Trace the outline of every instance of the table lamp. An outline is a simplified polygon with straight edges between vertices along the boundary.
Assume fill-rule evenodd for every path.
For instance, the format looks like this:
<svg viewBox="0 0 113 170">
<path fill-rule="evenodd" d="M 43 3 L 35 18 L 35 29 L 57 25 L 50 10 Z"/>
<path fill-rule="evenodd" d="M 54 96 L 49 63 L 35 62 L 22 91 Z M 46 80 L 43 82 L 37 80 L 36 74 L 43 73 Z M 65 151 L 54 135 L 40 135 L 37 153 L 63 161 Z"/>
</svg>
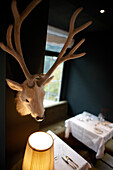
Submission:
<svg viewBox="0 0 113 170">
<path fill-rule="evenodd" d="M 32 170 L 54 170 L 54 142 L 52 136 L 49 134 L 48 133 L 39 131 L 34 133 L 29 136 L 25 151 L 22 167 L 22 170 Z"/>
</svg>

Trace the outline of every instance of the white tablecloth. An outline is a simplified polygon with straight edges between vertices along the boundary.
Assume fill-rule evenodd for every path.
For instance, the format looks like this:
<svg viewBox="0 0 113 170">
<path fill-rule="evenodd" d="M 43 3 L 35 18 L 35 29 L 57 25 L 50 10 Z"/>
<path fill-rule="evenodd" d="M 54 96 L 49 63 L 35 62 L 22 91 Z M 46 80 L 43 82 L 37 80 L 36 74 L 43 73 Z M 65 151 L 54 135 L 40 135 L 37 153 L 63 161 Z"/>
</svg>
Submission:
<svg viewBox="0 0 113 170">
<path fill-rule="evenodd" d="M 69 119 L 65 121 L 65 126 L 66 128 L 65 133 L 65 137 L 68 138 L 69 136 L 70 131 L 74 137 L 90 148 L 96 152 L 96 159 L 101 158 L 103 157 L 105 148 L 105 144 L 109 139 L 113 137 L 113 124 L 110 124 L 110 127 L 105 126 L 100 123 L 99 122 L 97 117 L 89 113 L 85 112 L 83 112 L 83 113 Z M 98 129 L 101 130 L 99 131 L 103 133 L 100 133 L 94 129 Z"/>
<path fill-rule="evenodd" d="M 91 166 L 84 158 L 83 158 L 70 147 L 57 136 L 51 131 L 50 130 L 46 132 L 48 133 L 53 137 L 54 141 L 54 158 L 55 156 L 54 170 L 72 170 L 72 168 L 67 164 L 63 161 L 61 157 L 63 156 L 67 156 L 66 155 L 70 157 L 72 160 L 78 164 L 79 168 L 76 169 L 79 170 L 87 170 L 92 167 Z"/>
</svg>

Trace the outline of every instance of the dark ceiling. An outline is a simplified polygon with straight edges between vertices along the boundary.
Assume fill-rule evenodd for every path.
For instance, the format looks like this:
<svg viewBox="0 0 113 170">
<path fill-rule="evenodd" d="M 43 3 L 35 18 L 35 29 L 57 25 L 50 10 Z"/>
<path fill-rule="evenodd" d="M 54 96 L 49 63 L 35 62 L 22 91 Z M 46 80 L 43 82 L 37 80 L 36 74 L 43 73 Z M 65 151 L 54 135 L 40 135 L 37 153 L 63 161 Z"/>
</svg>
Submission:
<svg viewBox="0 0 113 170">
<path fill-rule="evenodd" d="M 50 0 L 49 15 L 48 24 L 68 31 L 69 21 L 71 16 L 76 9 L 80 7 L 83 7 L 84 9 L 79 15 L 75 24 L 77 25 L 75 26 L 81 25 L 89 20 L 92 20 L 93 22 L 92 26 L 91 26 L 85 31 L 102 31 L 104 32 L 109 31 L 113 31 L 113 5 L 112 0 L 73 0 Z M 102 9 L 106 10 L 105 11 L 105 13 L 101 14 L 99 11 Z"/>
</svg>

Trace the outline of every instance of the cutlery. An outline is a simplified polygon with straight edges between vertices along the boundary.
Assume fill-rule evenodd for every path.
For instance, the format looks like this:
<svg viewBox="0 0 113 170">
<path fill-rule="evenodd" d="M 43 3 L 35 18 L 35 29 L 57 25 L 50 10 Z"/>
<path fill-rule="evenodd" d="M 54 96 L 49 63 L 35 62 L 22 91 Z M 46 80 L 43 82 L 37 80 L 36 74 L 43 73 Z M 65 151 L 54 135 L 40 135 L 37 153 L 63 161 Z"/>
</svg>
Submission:
<svg viewBox="0 0 113 170">
<path fill-rule="evenodd" d="M 100 126 L 102 127 L 97 126 L 100 124 L 95 124 L 95 130 L 99 131 L 100 133 L 107 132 L 109 131 L 103 127 L 107 127 L 106 126 L 102 124 Z"/>
<path fill-rule="evenodd" d="M 102 125 L 107 127 L 111 128 L 113 127 L 109 124 L 105 122 L 103 122 Z"/>
<path fill-rule="evenodd" d="M 75 170 L 78 169 L 70 164 L 69 163 L 66 159 L 67 158 L 61 157 L 65 163 L 66 163 L 72 168 Z"/>
<path fill-rule="evenodd" d="M 70 157 L 66 156 L 67 162 L 69 159 L 72 163 L 73 161 L 73 165 L 74 163 L 77 168 L 79 167 L 78 164 L 75 163 Z"/>
</svg>

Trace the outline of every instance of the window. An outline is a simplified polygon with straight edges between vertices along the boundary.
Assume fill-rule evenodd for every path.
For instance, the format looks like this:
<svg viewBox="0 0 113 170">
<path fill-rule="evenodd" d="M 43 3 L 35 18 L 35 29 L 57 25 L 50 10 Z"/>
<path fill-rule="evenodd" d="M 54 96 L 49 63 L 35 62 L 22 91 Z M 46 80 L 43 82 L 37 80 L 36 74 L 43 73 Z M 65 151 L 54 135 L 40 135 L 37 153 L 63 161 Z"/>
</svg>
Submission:
<svg viewBox="0 0 113 170">
<path fill-rule="evenodd" d="M 61 86 L 62 76 L 63 67 L 63 63 L 59 65 L 53 73 L 54 77 L 50 83 L 44 87 L 45 93 L 46 91 L 44 102 L 44 106 L 48 106 L 49 105 L 54 104 L 54 103 L 59 101 L 60 93 Z M 53 55 L 51 56 L 45 55 L 44 64 L 44 73 L 48 73 L 47 72 L 54 63 L 56 61 L 57 57 Z M 49 49 L 50 50 L 52 46 L 52 50 L 55 49 L 59 50 L 58 49 L 58 46 L 53 46 L 48 45 L 47 44 L 46 49 Z M 59 48 L 61 48 L 60 46 Z"/>
<path fill-rule="evenodd" d="M 57 57 L 61 50 L 68 36 L 68 32 L 59 29 L 51 26 L 48 26 L 47 31 L 46 48 L 44 63 L 44 73 L 48 73 L 47 72 L 54 63 L 56 61 Z M 63 67 L 63 63 L 59 65 L 53 73 L 54 77 L 50 83 L 44 89 L 46 93 L 45 96 L 44 102 L 44 106 L 47 106 L 59 101 L 60 93 L 62 78 Z M 69 46 L 70 48 L 74 44 L 74 40 L 73 39 Z"/>
</svg>

